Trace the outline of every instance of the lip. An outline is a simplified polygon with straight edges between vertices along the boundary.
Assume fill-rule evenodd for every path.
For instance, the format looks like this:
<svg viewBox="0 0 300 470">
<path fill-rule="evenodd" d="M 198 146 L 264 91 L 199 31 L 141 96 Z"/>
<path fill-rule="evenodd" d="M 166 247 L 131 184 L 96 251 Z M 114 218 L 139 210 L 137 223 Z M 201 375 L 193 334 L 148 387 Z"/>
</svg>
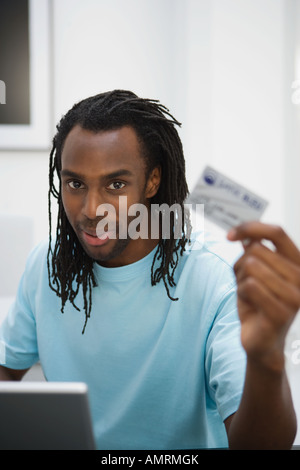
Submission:
<svg viewBox="0 0 300 470">
<path fill-rule="evenodd" d="M 82 235 L 86 243 L 92 246 L 102 246 L 108 242 L 109 240 L 109 233 L 105 233 L 99 238 L 96 234 L 96 232 L 92 233 L 89 233 L 85 231 L 82 231 Z"/>
</svg>

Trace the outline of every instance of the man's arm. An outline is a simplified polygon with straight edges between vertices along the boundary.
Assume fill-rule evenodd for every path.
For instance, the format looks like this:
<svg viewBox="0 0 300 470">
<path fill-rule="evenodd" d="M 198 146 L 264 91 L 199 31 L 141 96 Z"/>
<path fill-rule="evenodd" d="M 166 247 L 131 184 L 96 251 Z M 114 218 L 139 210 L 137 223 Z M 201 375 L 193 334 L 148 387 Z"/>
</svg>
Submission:
<svg viewBox="0 0 300 470">
<path fill-rule="evenodd" d="M 0 381 L 20 381 L 28 370 L 29 369 L 21 370 L 17 370 L 11 369 L 1 366 L 0 367 Z"/>
<path fill-rule="evenodd" d="M 254 222 L 244 224 L 227 235 L 230 240 L 248 240 L 244 254 L 238 261 L 235 266 L 238 289 L 238 308 L 241 325 L 241 340 L 247 356 L 247 366 L 243 394 L 238 411 L 225 421 L 230 448 L 243 449 L 278 449 L 291 448 L 295 437 L 297 425 L 289 386 L 285 371 L 285 363 L 284 348 L 286 335 L 300 307 L 300 252 L 294 244 L 281 228 Z M 269 248 L 262 243 L 265 238 L 274 244 L 275 250 Z"/>
<path fill-rule="evenodd" d="M 290 449 L 293 443 L 295 436 L 297 427 L 296 418 L 291 397 L 290 389 L 284 372 L 274 374 L 263 371 L 259 372 L 256 366 L 252 367 L 248 362 L 247 368 L 245 384 L 243 395 L 238 411 L 227 419 L 225 423 L 228 436 L 229 448 L 234 449 Z"/>
</svg>

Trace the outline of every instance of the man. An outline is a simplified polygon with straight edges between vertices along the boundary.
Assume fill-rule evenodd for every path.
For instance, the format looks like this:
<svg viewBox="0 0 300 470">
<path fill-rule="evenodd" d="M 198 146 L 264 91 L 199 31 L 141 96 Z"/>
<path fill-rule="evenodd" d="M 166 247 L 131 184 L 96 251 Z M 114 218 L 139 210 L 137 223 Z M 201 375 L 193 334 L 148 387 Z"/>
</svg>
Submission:
<svg viewBox="0 0 300 470">
<path fill-rule="evenodd" d="M 238 227 L 227 234 L 230 241 L 247 241 L 243 254 L 232 268 L 217 245 L 207 239 L 202 246 L 194 235 L 190 236 L 190 221 L 183 208 L 188 193 L 182 147 L 175 127 L 178 123 L 163 106 L 154 101 L 139 98 L 131 92 L 117 90 L 88 98 L 75 105 L 61 120 L 53 144 L 50 161 L 49 217 L 51 222 L 51 195 L 58 199 L 58 219 L 55 239 L 39 246 L 30 254 L 18 292 L 16 301 L 1 329 L 2 354 L 0 374 L 1 380 L 20 380 L 28 369 L 39 359 L 47 380 L 82 381 L 88 383 L 95 434 L 99 449 L 188 449 L 216 447 L 265 449 L 291 448 L 296 431 L 296 420 L 284 366 L 284 343 L 286 334 L 300 306 L 300 252 L 282 229 L 255 222 Z M 166 237 L 162 230 L 163 214 L 159 216 L 159 235 L 154 237 L 151 210 L 154 204 L 176 205 L 176 210 L 169 214 L 170 234 Z M 128 237 L 130 225 L 134 220 L 131 210 L 137 204 L 147 209 L 147 229 L 142 236 Z M 273 242 L 275 249 L 271 250 L 262 243 L 264 238 Z M 127 216 L 124 237 L 124 219 L 120 200 L 124 203 Z M 107 228 L 102 228 L 106 216 Z"/>
</svg>

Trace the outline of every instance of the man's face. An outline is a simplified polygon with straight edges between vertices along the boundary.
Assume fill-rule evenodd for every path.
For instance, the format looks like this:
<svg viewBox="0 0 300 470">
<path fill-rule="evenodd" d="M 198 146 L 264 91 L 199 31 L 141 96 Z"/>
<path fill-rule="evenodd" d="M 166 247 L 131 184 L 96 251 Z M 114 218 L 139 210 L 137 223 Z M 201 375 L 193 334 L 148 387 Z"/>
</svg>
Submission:
<svg viewBox="0 0 300 470">
<path fill-rule="evenodd" d="M 130 127 L 123 127 L 117 130 L 103 131 L 96 133 L 83 129 L 79 126 L 75 126 L 67 136 L 62 153 L 61 160 L 62 167 L 61 172 L 62 201 L 67 216 L 83 248 L 89 256 L 105 266 L 119 266 L 133 262 L 146 254 L 153 248 L 153 241 L 145 239 L 133 240 L 129 238 L 119 239 L 119 196 L 127 196 L 122 198 L 127 203 L 126 210 L 133 204 L 139 203 L 149 207 L 149 200 L 157 191 L 160 180 L 160 173 L 158 169 L 154 169 L 146 182 L 146 166 L 135 131 Z M 106 231 L 101 238 L 97 237 L 96 229 L 99 222 L 107 213 L 101 213 L 102 217 L 97 215 L 97 208 L 107 203 L 115 208 L 115 221 L 116 233 Z M 127 224 L 131 221 L 129 217 Z"/>
</svg>

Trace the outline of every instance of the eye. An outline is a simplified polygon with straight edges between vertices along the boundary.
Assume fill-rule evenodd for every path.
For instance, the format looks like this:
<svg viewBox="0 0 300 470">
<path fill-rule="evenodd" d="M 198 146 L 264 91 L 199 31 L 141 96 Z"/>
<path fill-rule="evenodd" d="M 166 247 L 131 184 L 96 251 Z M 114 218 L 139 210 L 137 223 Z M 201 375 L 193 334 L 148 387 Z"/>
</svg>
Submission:
<svg viewBox="0 0 300 470">
<path fill-rule="evenodd" d="M 72 189 L 76 190 L 81 189 L 82 185 L 83 184 L 79 181 L 75 180 L 72 180 L 67 183 L 71 189 Z"/>
<path fill-rule="evenodd" d="M 123 189 L 123 188 L 125 185 L 125 183 L 118 181 L 116 181 L 112 183 L 108 186 L 109 189 L 118 190 Z"/>
</svg>

